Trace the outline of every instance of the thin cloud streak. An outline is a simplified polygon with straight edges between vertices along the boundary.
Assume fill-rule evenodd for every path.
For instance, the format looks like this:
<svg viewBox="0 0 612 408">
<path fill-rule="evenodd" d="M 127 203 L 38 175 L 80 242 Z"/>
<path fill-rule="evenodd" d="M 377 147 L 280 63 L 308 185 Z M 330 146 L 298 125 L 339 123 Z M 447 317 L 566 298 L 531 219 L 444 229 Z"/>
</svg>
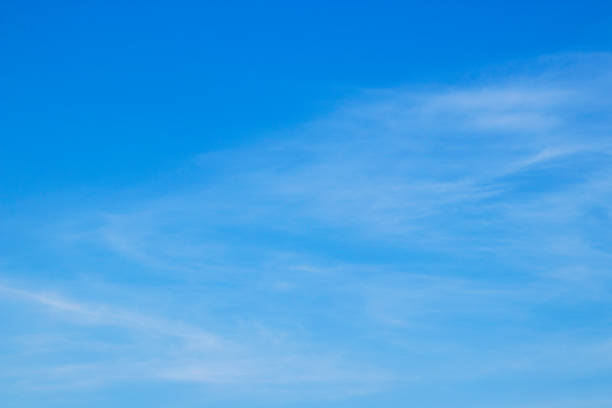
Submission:
<svg viewBox="0 0 612 408">
<path fill-rule="evenodd" d="M 374 392 L 401 384 L 453 384 L 481 380 L 508 382 L 517 374 L 563 379 L 602 375 L 612 370 L 607 345 L 612 337 L 605 312 L 612 306 L 612 240 L 612 120 L 609 99 L 603 90 L 611 90 L 611 55 L 558 57 L 559 66 L 525 74 L 501 76 L 488 84 L 422 91 L 399 89 L 371 93 L 295 130 L 235 150 L 198 156 L 189 189 L 159 192 L 153 199 L 118 202 L 73 215 L 53 233 L 67 237 L 65 250 L 84 247 L 108 257 L 109 265 L 141 279 L 155 279 L 194 290 L 180 296 L 186 323 L 130 312 L 119 307 L 81 303 L 45 293 L 4 287 L 3 293 L 91 325 L 119 328 L 138 338 L 125 347 L 135 351 L 151 332 L 160 337 L 130 360 L 119 350 L 116 364 L 67 364 L 49 372 L 56 378 L 77 377 L 82 373 L 122 371 L 136 382 L 143 371 L 146 379 L 230 385 L 253 392 L 257 387 L 331 387 L 341 395 L 356 388 Z M 204 330 L 196 323 L 199 312 L 210 314 L 211 330 Z M 604 68 L 589 71 L 593 58 Z M 112 380 L 101 375 L 98 384 Z"/>
<path fill-rule="evenodd" d="M 310 383 L 316 388 L 311 391 L 316 393 L 317 384 L 337 384 L 340 389 L 348 389 L 357 384 L 378 388 L 392 380 L 391 375 L 380 370 L 367 369 L 343 361 L 342 357 L 314 351 L 304 354 L 292 349 L 291 345 L 262 337 L 265 333 L 261 330 L 251 332 L 248 339 L 225 339 L 188 324 L 169 320 L 104 305 L 95 305 L 79 302 L 46 292 L 26 290 L 3 284 L 0 288 L 0 299 L 7 301 L 17 301 L 44 307 L 44 313 L 59 321 L 68 320 L 70 324 L 117 328 L 126 331 L 131 339 L 128 343 L 108 344 L 106 350 L 93 343 L 95 354 L 107 355 L 104 361 L 84 363 L 60 364 L 56 363 L 18 369 L 0 373 L 1 378 L 18 378 L 21 385 L 31 389 L 44 390 L 99 387 L 119 382 L 163 381 L 226 385 L 248 390 L 258 385 L 269 387 L 271 392 L 278 387 L 294 387 Z M 67 343 L 70 348 L 87 350 L 93 345 L 87 341 Z M 48 352 L 43 342 L 25 343 L 35 347 L 43 346 L 42 352 Z M 36 353 L 36 350 L 20 350 L 15 358 L 24 353 Z M 274 346 L 274 349 L 264 349 L 260 345 Z M 133 351 L 131 356 L 124 354 L 129 350 Z M 24 339 L 17 339 L 20 344 Z"/>
</svg>

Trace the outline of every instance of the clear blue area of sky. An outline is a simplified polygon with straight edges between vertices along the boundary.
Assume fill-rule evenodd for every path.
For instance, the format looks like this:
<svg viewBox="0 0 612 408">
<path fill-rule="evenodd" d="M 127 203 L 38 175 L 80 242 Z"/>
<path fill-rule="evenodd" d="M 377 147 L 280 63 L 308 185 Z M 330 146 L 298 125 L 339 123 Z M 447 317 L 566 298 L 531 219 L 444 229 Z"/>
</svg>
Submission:
<svg viewBox="0 0 612 408">
<path fill-rule="evenodd" d="M 311 1 L 307 2 L 85 1 L 0 1 L 0 408 L 135 407 L 245 407 L 602 408 L 612 406 L 612 185 L 612 3 L 608 1 Z"/>
<path fill-rule="evenodd" d="M 612 33 L 611 7 L 608 1 L 490 1 L 366 2 L 362 1 L 256 2 L 162 2 L 154 0 L 125 2 L 105 1 L 70 2 L 4 1 L 0 7 L 1 87 L 3 149 L 0 153 L 1 192 L 3 200 L 86 184 L 107 187 L 145 180 L 199 152 L 230 147 L 273 129 L 280 129 L 310 118 L 361 89 L 413 84 L 456 83 L 486 67 L 558 52 L 609 50 Z"/>
</svg>

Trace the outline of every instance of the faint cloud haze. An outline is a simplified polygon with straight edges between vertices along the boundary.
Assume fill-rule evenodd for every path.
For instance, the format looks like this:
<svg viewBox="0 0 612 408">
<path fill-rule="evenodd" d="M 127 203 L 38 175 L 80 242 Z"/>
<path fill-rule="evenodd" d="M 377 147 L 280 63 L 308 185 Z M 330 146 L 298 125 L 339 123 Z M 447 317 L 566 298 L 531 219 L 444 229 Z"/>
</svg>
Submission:
<svg viewBox="0 0 612 408">
<path fill-rule="evenodd" d="M 543 387 L 594 378 L 604 382 L 612 373 L 610 316 L 612 281 L 612 59 L 608 54 L 574 54 L 543 58 L 460 85 L 417 90 L 404 88 L 366 91 L 320 118 L 232 149 L 198 154 L 187 167 L 181 188 L 146 186 L 146 194 L 119 193 L 45 219 L 37 233 L 41 242 L 54 242 L 54 251 L 68 267 L 57 279 L 20 277 L 5 265 L 0 295 L 4 310 L 16 311 L 23 326 L 4 333 L 0 380 L 19 388 L 107 387 L 118 382 L 203 383 L 212 394 L 230 398 L 260 394 L 277 401 L 336 401 L 361 395 L 377 395 L 400 389 L 406 392 L 457 387 L 501 389 L 545 378 Z M 604 407 L 608 396 L 597 394 L 586 400 L 565 399 L 558 404 L 508 404 L 503 407 Z"/>
</svg>

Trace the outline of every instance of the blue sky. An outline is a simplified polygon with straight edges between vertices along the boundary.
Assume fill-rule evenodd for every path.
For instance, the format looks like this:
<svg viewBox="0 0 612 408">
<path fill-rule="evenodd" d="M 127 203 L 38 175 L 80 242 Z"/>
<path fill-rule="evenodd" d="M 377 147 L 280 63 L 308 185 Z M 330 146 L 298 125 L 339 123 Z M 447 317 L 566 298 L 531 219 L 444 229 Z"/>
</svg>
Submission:
<svg viewBox="0 0 612 408">
<path fill-rule="evenodd" d="M 0 119 L 0 406 L 5 407 L 391 407 L 600 408 L 612 406 L 612 103 L 612 8 L 604 2 L 310 2 L 299 6 L 283 2 L 3 2 L 0 6 Z"/>
</svg>

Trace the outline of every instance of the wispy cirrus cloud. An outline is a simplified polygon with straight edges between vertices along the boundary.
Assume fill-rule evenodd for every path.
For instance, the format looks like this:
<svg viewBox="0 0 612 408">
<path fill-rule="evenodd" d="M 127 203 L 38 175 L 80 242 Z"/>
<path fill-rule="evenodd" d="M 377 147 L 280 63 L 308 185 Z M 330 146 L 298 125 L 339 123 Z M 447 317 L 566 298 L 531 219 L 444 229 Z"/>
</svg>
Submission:
<svg viewBox="0 0 612 408">
<path fill-rule="evenodd" d="M 564 56 L 545 59 L 519 72 L 497 74 L 475 84 L 424 90 L 395 89 L 369 92 L 322 118 L 240 148 L 199 155 L 190 169 L 183 189 L 154 191 L 148 199 L 118 199 L 109 211 L 104 205 L 70 215 L 70 222 L 55 224 L 67 254 L 83 248 L 104 258 L 104 268 L 92 265 L 92 272 L 122 288 L 122 274 L 180 290 L 180 306 L 172 302 L 158 315 L 173 314 L 186 321 L 130 312 L 118 306 L 94 306 L 34 291 L 5 288 L 3 294 L 97 327 L 108 326 L 125 332 L 129 338 L 112 351 L 122 368 L 84 358 L 52 373 L 57 378 L 79 377 L 81 373 L 122 371 L 135 381 L 146 379 L 209 384 L 232 384 L 244 389 L 318 386 L 345 391 L 350 388 L 372 391 L 401 384 L 465 384 L 476 379 L 506 384 L 517 373 L 530 378 L 545 376 L 558 379 L 604 375 L 612 369 L 606 346 L 611 336 L 605 311 L 610 308 L 612 245 L 612 112 L 607 92 L 612 90 L 612 57 L 601 54 Z M 175 295 L 143 284 L 130 296 L 171 300 Z M 125 363 L 126 348 L 139 357 Z M 207 330 L 200 329 L 200 315 L 206 316 Z M 101 375 L 100 384 L 111 376 Z"/>
<path fill-rule="evenodd" d="M 65 334 L 55 334 L 58 329 L 49 329 L 50 333 L 31 334 L 5 338 L 3 343 L 11 343 L 16 353 L 5 361 L 16 363 L 30 356 L 60 355 L 68 350 L 86 357 L 85 361 L 74 361 L 63 359 L 45 359 L 34 365 L 20 364 L 20 369 L 0 372 L 0 378 L 11 378 L 19 384 L 34 389 L 52 389 L 108 386 L 120 382 L 148 382 L 163 381 L 193 383 L 230 387 L 236 392 L 256 390 L 252 387 L 268 387 L 272 393 L 279 387 L 299 387 L 308 384 L 312 393 L 323 385 L 335 384 L 345 393 L 356 387 L 378 388 L 392 379 L 389 373 L 353 364 L 340 355 L 304 347 L 297 342 L 288 342 L 273 331 L 254 325 L 244 326 L 245 331 L 234 332 L 234 338 L 211 333 L 191 324 L 111 306 L 79 302 L 47 291 L 43 292 L 2 285 L 0 289 L 0 299 L 4 302 L 18 302 L 34 308 L 62 326 Z M 83 330 L 93 330 L 89 336 L 70 338 Z M 114 339 L 107 342 L 100 342 L 100 336 Z"/>
<path fill-rule="evenodd" d="M 290 134 L 235 151 L 202 155 L 200 172 L 215 173 L 215 180 L 192 186 L 191 192 L 166 195 L 140 206 L 137 210 L 107 215 L 107 222 L 99 230 L 99 238 L 121 253 L 153 263 L 149 255 L 166 253 L 168 257 L 193 259 L 207 253 L 217 260 L 227 248 L 223 239 L 217 239 L 221 228 L 258 228 L 262 231 L 304 235 L 312 230 L 302 228 L 304 222 L 320 230 L 350 231 L 356 237 L 383 239 L 394 245 L 457 248 L 467 237 L 470 251 L 500 243 L 505 246 L 518 229 L 539 230 L 517 214 L 533 211 L 545 201 L 565 201 L 578 214 L 589 200 L 601 203 L 603 197 L 576 192 L 587 188 L 594 194 L 608 194 L 605 185 L 612 146 L 609 136 L 611 119 L 605 113 L 608 99 L 601 96 L 601 90 L 609 86 L 609 72 L 583 73 L 584 66 L 573 75 L 546 72 L 500 79 L 492 84 L 457 89 L 414 92 L 406 90 L 386 91 L 347 106 Z M 595 58 L 599 65 L 609 65 L 608 55 L 561 58 L 559 65 L 581 66 L 582 60 Z M 147 246 L 158 240 L 166 242 L 154 249 Z M 145 234 L 152 239 L 138 239 L 138 233 Z M 527 240 L 540 241 L 542 237 L 531 236 Z"/>
</svg>

